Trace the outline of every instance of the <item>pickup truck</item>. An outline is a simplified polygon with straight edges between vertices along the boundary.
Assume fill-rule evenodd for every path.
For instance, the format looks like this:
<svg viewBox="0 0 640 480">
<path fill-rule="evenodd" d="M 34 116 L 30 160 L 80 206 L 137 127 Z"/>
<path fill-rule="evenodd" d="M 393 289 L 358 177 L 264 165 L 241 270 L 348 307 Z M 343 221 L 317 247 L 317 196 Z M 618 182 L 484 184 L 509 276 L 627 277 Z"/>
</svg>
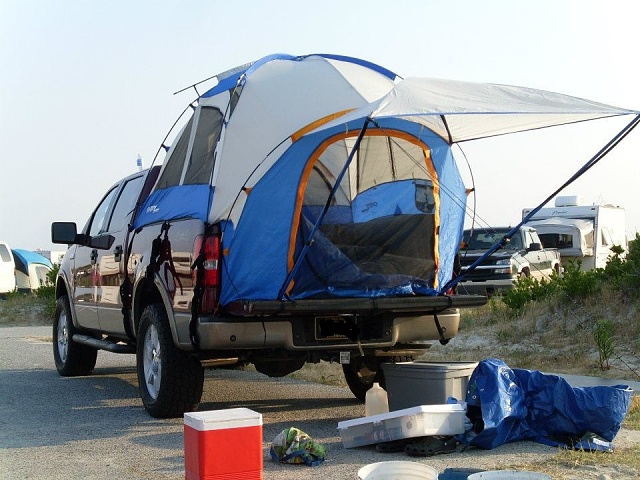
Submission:
<svg viewBox="0 0 640 480">
<path fill-rule="evenodd" d="M 144 407 L 153 417 L 173 417 L 198 408 L 203 388 L 203 368 L 253 365 L 257 371 L 276 378 L 303 368 L 306 362 L 335 361 L 341 364 L 347 384 L 356 397 L 363 400 L 373 382 L 384 383 L 381 363 L 420 356 L 435 341 L 445 343 L 457 334 L 461 308 L 486 304 L 484 295 L 456 295 L 448 288 L 463 227 L 465 190 L 449 144 L 440 135 L 411 120 L 391 116 L 372 121 L 366 112 L 394 87 L 397 75 L 370 62 L 334 55 L 293 56 L 276 54 L 219 74 L 215 85 L 184 110 L 192 115 L 168 147 L 162 164 L 119 180 L 106 193 L 81 230 L 72 221 L 52 224 L 52 242 L 71 245 L 62 262 L 56 285 L 57 307 L 53 330 L 55 362 L 60 375 L 87 375 L 94 369 L 98 349 L 136 355 L 139 389 Z"/>
<path fill-rule="evenodd" d="M 479 296 L 410 296 L 391 298 L 348 298 L 300 300 L 294 302 L 266 301 L 217 306 L 212 313 L 201 314 L 198 306 L 213 300 L 206 295 L 199 295 L 198 264 L 205 227 L 199 220 L 185 219 L 166 224 L 151 225 L 134 232 L 130 227 L 135 206 L 143 201 L 156 180 L 159 167 L 122 179 L 108 190 L 80 233 L 73 222 L 53 222 L 52 241 L 71 245 L 62 260 L 56 287 L 57 305 L 53 329 L 53 353 L 58 372 L 64 376 L 88 375 L 94 370 L 98 350 L 136 355 L 140 394 L 145 408 L 154 417 L 175 417 L 197 408 L 202 394 L 205 368 L 254 365 L 256 370 L 269 376 L 280 377 L 302 368 L 306 362 L 334 361 L 342 363 L 345 378 L 354 395 L 362 401 L 373 382 L 384 382 L 381 362 L 404 361 L 425 353 L 433 340 L 445 343 L 457 334 L 460 319 L 459 308 L 483 305 L 487 298 Z M 219 244 L 207 248 L 214 256 L 218 255 Z M 202 259 L 203 263 L 219 261 L 218 257 Z"/>
<path fill-rule="evenodd" d="M 517 280 L 530 277 L 539 279 L 548 278 L 551 274 L 560 272 L 560 255 L 557 249 L 543 248 L 541 241 L 535 229 L 527 226 L 522 226 L 504 245 L 471 271 L 467 272 L 470 266 L 483 255 L 495 244 L 502 241 L 505 236 L 511 229 L 510 227 L 468 229 L 464 231 L 463 239 L 460 250 L 460 271 L 464 276 L 458 285 L 458 293 L 490 295 L 512 288 Z"/>
</svg>

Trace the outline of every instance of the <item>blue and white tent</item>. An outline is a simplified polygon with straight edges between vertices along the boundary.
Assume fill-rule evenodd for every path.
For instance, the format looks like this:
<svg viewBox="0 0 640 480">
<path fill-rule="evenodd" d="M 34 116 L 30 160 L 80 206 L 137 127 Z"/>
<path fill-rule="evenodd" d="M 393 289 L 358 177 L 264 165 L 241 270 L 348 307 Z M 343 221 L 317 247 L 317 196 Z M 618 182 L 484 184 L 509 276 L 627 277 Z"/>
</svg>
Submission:
<svg viewBox="0 0 640 480">
<path fill-rule="evenodd" d="M 403 80 L 389 70 L 361 59 L 321 54 L 303 56 L 273 55 L 217 76 L 218 84 L 199 97 L 192 116 L 168 152 L 156 185 L 137 216 L 135 227 L 184 218 L 195 218 L 223 226 L 223 284 L 220 304 L 241 300 L 267 300 L 316 297 L 369 297 L 407 295 L 437 295 L 451 278 L 455 256 L 461 238 L 466 200 L 465 189 L 450 148 L 456 142 L 635 112 L 553 93 L 517 87 L 414 78 Z"/>
</svg>

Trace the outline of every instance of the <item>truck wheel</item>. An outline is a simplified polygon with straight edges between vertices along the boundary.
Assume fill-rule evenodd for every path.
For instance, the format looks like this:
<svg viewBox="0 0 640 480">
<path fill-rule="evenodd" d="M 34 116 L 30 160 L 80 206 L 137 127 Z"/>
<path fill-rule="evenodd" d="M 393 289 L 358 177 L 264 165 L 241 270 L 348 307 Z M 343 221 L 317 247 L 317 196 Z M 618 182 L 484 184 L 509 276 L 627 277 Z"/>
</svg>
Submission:
<svg viewBox="0 0 640 480">
<path fill-rule="evenodd" d="M 143 312 L 140 323 L 137 346 L 137 371 L 140 394 L 145 408 L 150 415 L 156 418 L 169 418 L 182 416 L 186 412 L 193 411 L 198 408 L 203 391 L 204 371 L 200 362 L 188 353 L 177 348 L 174 344 L 166 313 L 161 305 L 150 305 Z"/>
<path fill-rule="evenodd" d="M 366 392 L 370 389 L 374 382 L 378 382 L 384 389 L 385 381 L 383 372 L 381 366 L 381 359 L 373 356 L 357 356 L 351 358 L 351 363 L 342 365 L 344 376 L 347 384 L 355 397 L 364 402 L 366 396 Z"/>
<path fill-rule="evenodd" d="M 77 331 L 73 325 L 68 297 L 63 296 L 57 299 L 52 335 L 53 337 L 53 354 L 56 367 L 60 375 L 65 376 L 83 376 L 91 374 L 95 366 L 97 358 L 97 349 L 74 342 L 72 338 Z"/>
</svg>

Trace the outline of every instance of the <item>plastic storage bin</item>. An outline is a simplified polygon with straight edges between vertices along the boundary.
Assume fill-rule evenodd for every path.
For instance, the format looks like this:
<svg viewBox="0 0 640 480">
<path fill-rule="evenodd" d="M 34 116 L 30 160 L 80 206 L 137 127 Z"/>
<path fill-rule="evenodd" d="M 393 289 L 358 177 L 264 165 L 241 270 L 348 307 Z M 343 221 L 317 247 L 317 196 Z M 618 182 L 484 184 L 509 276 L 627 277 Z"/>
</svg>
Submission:
<svg viewBox="0 0 640 480">
<path fill-rule="evenodd" d="M 247 408 L 232 408 L 232 409 L 185 413 L 184 418 L 184 444 L 185 478 L 189 480 L 219 480 L 232 478 L 239 480 L 259 480 L 263 478 L 262 425 L 262 415 Z"/>
<path fill-rule="evenodd" d="M 477 362 L 437 362 L 415 361 L 416 362 L 383 363 L 382 366 L 385 378 L 390 412 L 419 405 L 445 404 L 450 396 L 460 400 L 464 400 L 466 396 L 466 391 L 469 378 L 478 364 Z"/>
<path fill-rule="evenodd" d="M 458 404 L 444 404 L 442 405 L 424 405 L 377 415 L 339 422 L 338 429 L 344 447 L 349 448 L 407 438 L 437 435 L 454 435 L 464 433 L 464 424 L 466 416 L 465 408 Z"/>
</svg>

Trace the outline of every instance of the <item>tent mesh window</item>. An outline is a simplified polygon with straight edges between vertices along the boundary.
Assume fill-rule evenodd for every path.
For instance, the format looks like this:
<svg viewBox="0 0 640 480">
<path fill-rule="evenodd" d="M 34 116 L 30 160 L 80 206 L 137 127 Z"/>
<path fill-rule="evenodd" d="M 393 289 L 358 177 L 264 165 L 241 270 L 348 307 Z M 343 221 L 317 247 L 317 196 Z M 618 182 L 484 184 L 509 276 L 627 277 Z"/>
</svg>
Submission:
<svg viewBox="0 0 640 480">
<path fill-rule="evenodd" d="M 428 148 L 403 138 L 377 135 L 364 138 L 349 167 L 336 191 L 297 276 L 293 293 L 310 291 L 327 292 L 343 289 L 359 289 L 367 291 L 400 287 L 415 283 L 432 286 L 435 275 L 435 219 L 436 197 Z M 297 253 L 301 250 L 329 197 L 337 178 L 354 143 L 355 138 L 346 138 L 332 144 L 317 158 L 307 181 L 301 214 Z"/>
<path fill-rule="evenodd" d="M 221 133 L 222 121 L 222 114 L 219 109 L 210 107 L 202 107 L 196 129 L 194 142 L 185 177 L 184 184 L 208 184 L 213 170 L 214 156 L 214 152 Z"/>
<path fill-rule="evenodd" d="M 156 190 L 166 188 L 172 186 L 179 185 L 183 169 L 193 122 L 193 116 L 183 129 L 176 144 L 170 150 L 168 158 L 164 161 L 164 166 L 157 183 Z"/>
</svg>

